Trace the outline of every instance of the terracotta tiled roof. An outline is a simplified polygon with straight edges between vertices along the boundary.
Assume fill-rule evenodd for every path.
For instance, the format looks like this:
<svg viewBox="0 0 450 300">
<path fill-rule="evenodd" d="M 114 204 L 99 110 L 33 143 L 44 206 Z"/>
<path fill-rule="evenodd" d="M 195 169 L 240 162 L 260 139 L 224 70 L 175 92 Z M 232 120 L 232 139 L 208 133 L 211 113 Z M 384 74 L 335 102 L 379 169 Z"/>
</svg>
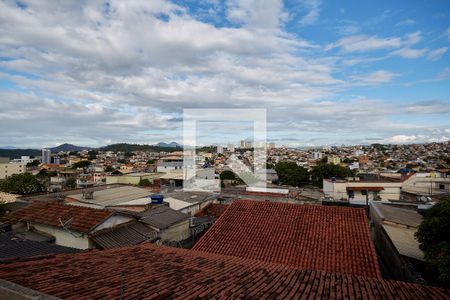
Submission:
<svg viewBox="0 0 450 300">
<path fill-rule="evenodd" d="M 296 269 L 277 264 L 224 256 L 197 251 L 172 248 L 150 244 L 143 244 L 138 246 L 68 255 L 58 255 L 51 259 L 41 259 L 32 261 L 0 265 L 0 278 L 48 294 L 65 299 L 197 299 L 217 298 L 228 299 L 244 298 L 259 299 L 267 297 L 275 299 L 324 299 L 335 298 L 346 299 L 350 298 L 367 299 L 448 299 L 446 291 L 441 289 L 413 284 L 318 271 Z"/>
<path fill-rule="evenodd" d="M 87 233 L 94 227 L 102 222 L 113 214 L 111 211 L 61 204 L 53 202 L 41 201 L 35 201 L 27 206 L 13 213 L 9 214 L 0 221 L 11 224 L 12 224 L 22 221 L 32 222 L 57 227 L 62 227 L 62 223 L 68 223 L 67 228 L 71 230 Z"/>
<path fill-rule="evenodd" d="M 363 276 L 381 278 L 381 274 L 377 260 L 375 249 L 371 239 L 366 215 L 364 210 L 355 208 L 289 204 L 244 200 L 239 200 L 234 202 L 198 242 L 193 249 L 214 253 L 264 261 L 283 264 L 292 267 L 305 268 Z"/>
</svg>

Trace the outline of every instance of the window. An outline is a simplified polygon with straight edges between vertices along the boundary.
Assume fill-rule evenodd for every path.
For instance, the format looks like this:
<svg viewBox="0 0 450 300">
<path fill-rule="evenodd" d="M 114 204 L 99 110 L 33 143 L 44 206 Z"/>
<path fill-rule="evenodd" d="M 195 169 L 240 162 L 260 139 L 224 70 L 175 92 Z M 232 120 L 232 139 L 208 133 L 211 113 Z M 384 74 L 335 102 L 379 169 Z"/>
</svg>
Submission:
<svg viewBox="0 0 450 300">
<path fill-rule="evenodd" d="M 367 190 L 361 190 L 361 194 L 363 195 L 367 195 Z"/>
<path fill-rule="evenodd" d="M 439 189 L 444 190 L 445 189 L 445 185 L 443 184 L 439 184 Z"/>
</svg>

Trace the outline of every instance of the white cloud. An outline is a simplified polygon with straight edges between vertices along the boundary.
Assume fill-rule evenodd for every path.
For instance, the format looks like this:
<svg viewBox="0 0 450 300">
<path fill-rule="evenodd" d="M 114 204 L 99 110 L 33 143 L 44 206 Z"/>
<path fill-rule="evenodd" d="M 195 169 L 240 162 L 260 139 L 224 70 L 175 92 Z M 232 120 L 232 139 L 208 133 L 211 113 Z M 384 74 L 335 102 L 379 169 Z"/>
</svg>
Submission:
<svg viewBox="0 0 450 300">
<path fill-rule="evenodd" d="M 390 82 L 391 81 L 397 76 L 396 74 L 388 71 L 383 70 L 379 70 L 368 74 L 355 75 L 351 76 L 351 79 L 358 85 L 377 85 Z"/>
<path fill-rule="evenodd" d="M 404 42 L 404 43 L 406 46 L 410 46 L 415 44 L 421 41 L 422 38 L 421 33 L 420 31 L 417 31 L 406 35 Z"/>
<path fill-rule="evenodd" d="M 449 78 L 450 78 L 450 67 L 447 67 L 444 69 L 436 75 L 435 79 L 438 80 L 445 80 Z"/>
<path fill-rule="evenodd" d="M 405 111 L 408 113 L 421 114 L 445 114 L 450 113 L 450 102 L 441 101 L 437 100 L 433 100 L 431 101 L 424 101 L 415 103 L 410 105 L 406 107 Z"/>
<path fill-rule="evenodd" d="M 412 59 L 421 57 L 428 51 L 425 47 L 425 49 L 418 49 L 406 48 L 402 48 L 392 52 L 393 55 L 396 55 L 401 57 L 406 58 Z"/>
<path fill-rule="evenodd" d="M 34 145 L 56 143 L 55 138 L 90 145 L 115 142 L 151 143 L 160 140 L 177 140 L 180 134 L 180 113 L 183 108 L 218 108 L 255 107 L 268 109 L 269 125 L 282 130 L 294 130 L 326 132 L 340 124 L 333 138 L 340 141 L 355 137 L 355 128 L 363 132 L 376 131 L 383 135 L 395 135 L 404 131 L 421 129 L 407 124 L 391 122 L 384 117 L 392 114 L 393 106 L 382 100 L 361 99 L 356 96 L 337 100 L 339 93 L 355 86 L 377 85 L 390 82 L 398 75 L 384 70 L 343 78 L 342 57 L 324 54 L 317 45 L 285 31 L 284 24 L 288 17 L 281 1 L 231 1 L 222 7 L 232 26 L 215 26 L 189 14 L 189 9 L 164 1 L 148 1 L 110 2 L 109 8 L 98 2 L 66 2 L 56 5 L 43 2 L 30 2 L 27 10 L 18 9 L 13 2 L 0 2 L 0 54 L 9 59 L 0 61 L 0 77 L 16 85 L 18 89 L 7 92 L 1 90 L 0 128 L 13 128 L 0 137 L 0 144 Z M 374 49 L 394 49 L 404 47 L 404 39 L 396 37 L 389 38 L 353 36 L 339 47 L 348 52 L 362 52 Z M 321 3 L 312 0 L 304 16 L 305 25 L 317 22 Z M 322 134 L 324 142 L 328 142 L 326 135 Z"/>
<path fill-rule="evenodd" d="M 427 57 L 428 60 L 432 60 L 433 61 L 438 60 L 448 51 L 449 47 L 443 47 L 430 51 Z"/>
<path fill-rule="evenodd" d="M 281 23 L 288 18 L 288 14 L 283 9 L 283 4 L 281 0 L 231 0 L 227 2 L 227 18 L 231 21 L 252 28 L 278 30 Z"/>
<path fill-rule="evenodd" d="M 402 21 L 396 24 L 396 26 L 408 26 L 416 24 L 416 20 L 415 22 L 413 19 L 406 18 L 408 19 L 405 19 Z"/>
<path fill-rule="evenodd" d="M 316 22 L 319 17 L 321 2 L 320 0 L 304 0 L 306 1 L 302 1 L 303 9 L 303 10 L 307 12 L 306 15 L 302 16 L 300 20 L 299 19 L 299 24 L 304 25 L 310 25 Z"/>
<path fill-rule="evenodd" d="M 389 38 L 379 38 L 375 36 L 370 37 L 365 35 L 354 35 L 352 36 L 344 37 L 336 42 L 328 45 L 324 49 L 328 51 L 335 48 L 341 48 L 345 52 L 364 52 L 376 50 L 385 49 L 396 48 L 401 46 L 401 39 L 397 37 Z"/>
<path fill-rule="evenodd" d="M 449 136 L 441 135 L 426 135 L 422 134 L 418 135 L 397 135 L 382 139 L 377 142 L 391 144 L 399 144 L 420 143 L 442 142 L 449 140 Z"/>
<path fill-rule="evenodd" d="M 404 52 L 408 56 L 417 55 L 417 50 L 410 49 L 409 46 L 417 43 L 421 40 L 422 36 L 420 30 L 412 33 L 408 34 L 403 38 L 397 37 L 381 38 L 377 36 L 357 35 L 348 36 L 340 39 L 334 43 L 328 44 L 325 48 L 326 51 L 328 51 L 335 48 L 339 48 L 343 51 L 348 53 L 355 52 L 365 52 L 377 50 L 382 50 L 399 48 L 406 45 Z M 416 52 L 413 54 L 411 53 Z"/>
</svg>

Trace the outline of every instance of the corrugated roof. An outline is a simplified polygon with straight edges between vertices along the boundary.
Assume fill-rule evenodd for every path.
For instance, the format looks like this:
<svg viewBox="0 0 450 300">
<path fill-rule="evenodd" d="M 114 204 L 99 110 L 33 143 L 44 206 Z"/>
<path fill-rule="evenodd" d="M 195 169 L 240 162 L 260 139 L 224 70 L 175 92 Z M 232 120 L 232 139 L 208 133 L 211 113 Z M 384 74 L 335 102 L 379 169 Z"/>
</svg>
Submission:
<svg viewBox="0 0 450 300">
<path fill-rule="evenodd" d="M 187 191 L 175 191 L 165 194 L 166 197 L 174 198 L 175 199 L 180 200 L 191 203 L 198 203 L 210 199 L 219 197 L 217 196 L 219 195 L 208 192 Z"/>
<path fill-rule="evenodd" d="M 98 245 L 104 249 L 108 249 L 121 247 L 135 245 L 147 241 L 153 241 L 158 237 L 158 233 L 150 228 L 140 223 L 134 222 L 98 231 L 92 234 L 91 235 L 91 239 Z"/>
<path fill-rule="evenodd" d="M 423 218 L 418 212 L 414 210 L 396 207 L 388 204 L 379 203 L 372 201 L 371 204 L 375 209 L 375 211 L 383 221 L 387 221 L 390 222 L 404 225 L 412 227 L 418 227 L 421 223 Z"/>
<path fill-rule="evenodd" d="M 109 206 L 126 203 L 126 202 L 138 199 L 143 198 L 154 193 L 146 189 L 137 187 L 129 186 L 117 186 L 108 189 L 98 190 L 93 193 L 93 199 L 83 199 L 82 193 L 68 196 L 69 198 L 84 202 L 96 204 L 104 207 Z"/>
<path fill-rule="evenodd" d="M 182 249 L 172 248 L 147 243 L 136 246 L 68 255 L 59 255 L 51 259 L 43 259 L 20 263 L 0 265 L 0 278 L 10 281 L 47 294 L 66 299 L 207 299 L 211 298 L 222 299 L 343 299 L 449 299 L 448 291 L 432 287 L 408 283 L 319 271 L 297 269 L 277 264 Z"/>
<path fill-rule="evenodd" d="M 113 214 L 111 211 L 75 206 L 66 205 L 53 202 L 36 201 L 31 203 L 27 206 L 12 213 L 6 215 L 1 221 L 6 223 L 13 224 L 22 221 L 32 222 L 60 228 L 65 224 L 67 229 L 88 233 L 92 228 L 101 223 Z"/>
<path fill-rule="evenodd" d="M 417 230 L 416 229 L 406 228 L 384 224 L 382 224 L 384 229 L 397 250 L 401 255 L 424 261 L 424 253 L 420 250 L 418 241 L 415 239 L 414 235 Z"/>
<path fill-rule="evenodd" d="M 52 244 L 46 242 L 42 242 L 27 240 L 18 235 L 14 232 L 8 232 L 0 234 L 0 260 L 9 260 L 17 258 L 21 258 L 53 254 L 68 253 L 75 253 L 81 250 Z"/>
<path fill-rule="evenodd" d="M 148 210 L 144 212 L 140 213 L 141 218 L 140 221 L 144 223 L 159 229 L 165 229 L 173 225 L 190 218 L 189 215 L 180 212 L 170 208 L 166 206 L 161 206 L 156 208 Z"/>
<path fill-rule="evenodd" d="M 307 268 L 380 278 L 381 275 L 373 243 L 371 239 L 365 210 L 355 208 L 291 204 L 244 200 L 238 200 L 233 202 L 216 222 L 197 243 L 193 249 L 214 253 L 283 264 L 289 266 L 301 268 Z"/>
</svg>

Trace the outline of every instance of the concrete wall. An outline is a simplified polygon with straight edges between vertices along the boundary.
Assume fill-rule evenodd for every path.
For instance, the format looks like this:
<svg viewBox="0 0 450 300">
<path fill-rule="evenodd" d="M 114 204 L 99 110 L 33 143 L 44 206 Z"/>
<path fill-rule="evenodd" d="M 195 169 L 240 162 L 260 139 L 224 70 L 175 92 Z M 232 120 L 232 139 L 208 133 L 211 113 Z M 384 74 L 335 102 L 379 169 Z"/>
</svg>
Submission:
<svg viewBox="0 0 450 300">
<path fill-rule="evenodd" d="M 385 231 L 382 226 L 382 220 L 377 214 L 375 209 L 371 205 L 370 210 L 370 218 L 371 222 L 370 227 L 373 240 L 379 254 L 381 255 L 389 274 L 394 277 L 391 279 L 406 281 L 416 283 L 424 283 L 423 279 L 411 263 L 408 258 L 401 256 Z"/>
<path fill-rule="evenodd" d="M 25 173 L 26 169 L 26 164 L 22 163 L 0 163 L 0 179 L 4 179 L 14 174 L 20 174 Z"/>
<path fill-rule="evenodd" d="M 71 231 L 65 230 L 59 228 L 33 223 L 29 224 L 33 226 L 38 230 L 49 234 L 55 237 L 55 244 L 63 246 L 75 248 L 80 249 L 88 249 L 95 248 L 94 244 L 90 241 L 86 234 L 75 231 Z"/>
<path fill-rule="evenodd" d="M 332 182 L 328 180 L 323 180 L 323 191 L 326 196 L 330 196 L 337 200 L 343 199 L 348 201 L 348 193 L 347 188 L 356 187 L 382 187 L 385 189 L 377 192 L 378 195 L 380 196 L 381 200 L 399 200 L 400 198 L 402 182 L 389 183 L 391 182 L 356 182 L 352 181 L 348 182 L 344 181 L 340 181 Z M 360 191 L 354 191 L 354 200 L 365 200 L 366 196 Z M 373 200 L 374 191 L 369 191 L 369 200 Z"/>
<path fill-rule="evenodd" d="M 184 221 L 176 224 L 175 225 L 163 230 L 160 232 L 160 236 L 163 241 L 180 241 L 186 239 L 190 237 L 190 223 L 189 219 L 188 219 Z"/>
<path fill-rule="evenodd" d="M 150 175 L 136 176 L 123 175 L 121 176 L 106 176 L 106 184 L 127 184 L 138 185 L 141 179 L 148 179 L 152 184 L 156 177 L 152 174 L 148 174 Z"/>
<path fill-rule="evenodd" d="M 133 218 L 125 216 L 117 215 L 116 215 L 109 218 L 108 219 L 93 230 L 91 231 L 94 232 L 98 231 L 102 229 L 109 228 L 116 226 L 120 224 L 128 222 L 133 220 Z"/>
</svg>

